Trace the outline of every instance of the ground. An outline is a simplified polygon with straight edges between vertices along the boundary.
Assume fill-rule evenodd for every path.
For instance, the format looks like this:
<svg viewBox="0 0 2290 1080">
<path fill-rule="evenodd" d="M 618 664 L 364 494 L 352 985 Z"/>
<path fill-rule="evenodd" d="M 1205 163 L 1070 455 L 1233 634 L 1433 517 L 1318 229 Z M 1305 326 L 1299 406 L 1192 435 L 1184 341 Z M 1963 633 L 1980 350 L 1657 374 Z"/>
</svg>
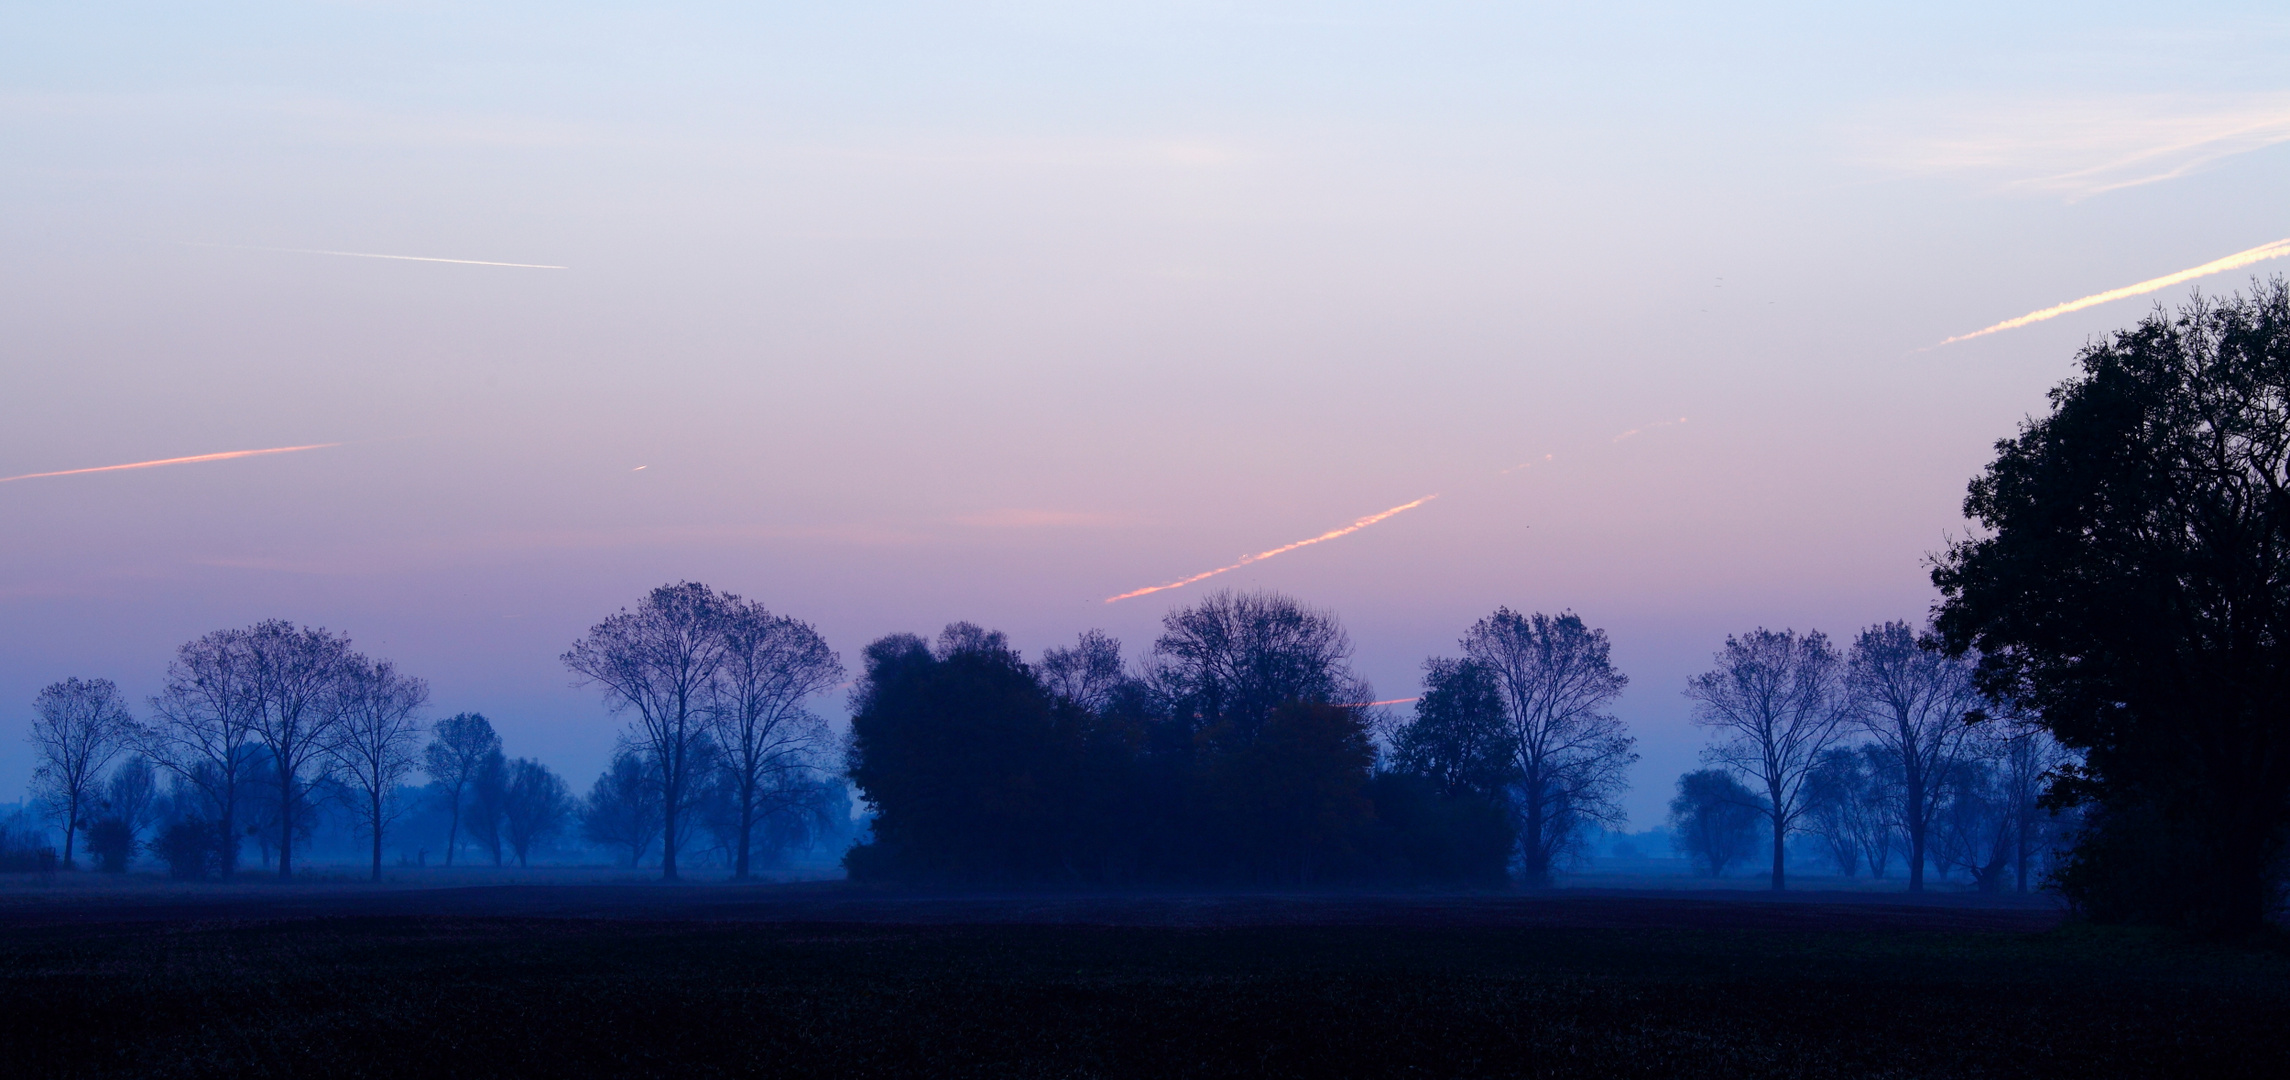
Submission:
<svg viewBox="0 0 2290 1080">
<path fill-rule="evenodd" d="M 2066 923 L 2051 906 L 1945 894 L 1917 904 L 1885 894 L 1561 890 L 1548 894 L 912 895 L 820 883 L 765 886 L 612 884 L 466 887 L 105 884 L 0 885 L 0 1065 L 9 1075 L 646 1076 L 743 1074 L 889 1076 L 2290 1076 L 2290 958 L 2271 946 L 2222 946 Z"/>
</svg>

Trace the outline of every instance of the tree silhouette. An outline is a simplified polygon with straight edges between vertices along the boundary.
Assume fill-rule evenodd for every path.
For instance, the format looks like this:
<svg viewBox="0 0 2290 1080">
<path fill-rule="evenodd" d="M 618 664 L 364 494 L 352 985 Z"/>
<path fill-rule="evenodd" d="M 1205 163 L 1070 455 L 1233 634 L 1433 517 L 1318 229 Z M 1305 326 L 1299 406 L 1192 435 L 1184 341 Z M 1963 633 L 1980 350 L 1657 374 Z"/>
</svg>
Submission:
<svg viewBox="0 0 2290 1080">
<path fill-rule="evenodd" d="M 39 757 L 34 776 L 35 790 L 64 828 L 64 864 L 73 865 L 74 839 L 96 800 L 102 773 L 111 760 L 128 747 L 135 724 L 115 684 L 106 679 L 83 680 L 74 677 L 42 688 L 35 700 L 35 714 L 30 739 Z"/>
<path fill-rule="evenodd" d="M 2290 818 L 2290 287 L 2277 278 L 2246 298 L 2194 301 L 2174 315 L 2161 312 L 2082 351 L 2079 373 L 2052 390 L 2050 415 L 2026 423 L 1971 485 L 1964 508 L 1982 532 L 1950 547 L 1932 571 L 1943 596 L 1935 622 L 1949 649 L 1978 651 L 1981 686 L 2046 727 L 2085 759 L 2053 792 L 2063 801 L 2088 803 L 2095 812 L 2062 881 L 2093 914 L 2190 922 L 2233 933 L 2259 929 L 2276 897 L 2278 863 Z"/>
<path fill-rule="evenodd" d="M 1793 630 L 1774 632 L 1761 628 L 1745 635 L 1731 636 L 1716 657 L 1719 667 L 1690 679 L 1686 695 L 1695 702 L 1694 721 L 1715 733 L 1719 740 L 1704 752 L 1704 759 L 1739 773 L 1764 790 L 1761 805 L 1769 820 L 1772 846 L 1771 888 L 1785 889 L 1785 839 L 1809 808 L 1807 782 L 1822 753 L 1834 742 L 1849 710 L 1840 682 L 1841 658 L 1818 630 L 1799 637 Z"/>
<path fill-rule="evenodd" d="M 708 697 L 723 665 L 725 600 L 701 583 L 683 582 L 654 589 L 632 612 L 625 609 L 595 626 L 560 659 L 583 683 L 599 687 L 612 711 L 632 714 L 630 733 L 636 745 L 649 757 L 649 774 L 659 786 L 662 818 L 662 879 L 676 880 L 681 828 L 697 790 L 709 728 Z"/>
</svg>

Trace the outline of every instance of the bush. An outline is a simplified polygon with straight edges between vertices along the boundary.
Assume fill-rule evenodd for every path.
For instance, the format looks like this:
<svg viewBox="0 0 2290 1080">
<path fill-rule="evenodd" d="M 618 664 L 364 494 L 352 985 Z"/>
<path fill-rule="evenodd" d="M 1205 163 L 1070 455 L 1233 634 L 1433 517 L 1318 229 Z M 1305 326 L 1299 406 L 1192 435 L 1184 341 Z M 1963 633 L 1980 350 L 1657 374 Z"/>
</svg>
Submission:
<svg viewBox="0 0 2290 1080">
<path fill-rule="evenodd" d="M 85 846 L 89 854 L 96 859 L 99 871 L 109 873 L 124 873 L 138 846 L 132 829 L 122 818 L 108 817 L 95 822 L 87 827 Z"/>
<path fill-rule="evenodd" d="M 178 879 L 195 880 L 210 877 L 221 869 L 219 824 L 193 819 L 186 819 L 169 826 L 152 845 L 153 852 L 169 866 L 171 876 Z"/>
<path fill-rule="evenodd" d="M 26 814 L 20 811 L 0 819 L 0 872 L 54 872 L 57 862 L 56 850 L 48 842 L 46 833 Z"/>
</svg>

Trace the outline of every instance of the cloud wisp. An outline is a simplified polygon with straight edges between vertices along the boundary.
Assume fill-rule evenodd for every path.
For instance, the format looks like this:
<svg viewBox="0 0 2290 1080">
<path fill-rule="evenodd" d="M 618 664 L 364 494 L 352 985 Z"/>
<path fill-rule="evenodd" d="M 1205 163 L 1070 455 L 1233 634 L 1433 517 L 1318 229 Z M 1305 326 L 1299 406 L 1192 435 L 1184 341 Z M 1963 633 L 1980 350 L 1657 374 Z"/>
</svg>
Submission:
<svg viewBox="0 0 2290 1080">
<path fill-rule="evenodd" d="M 103 466 L 0 477 L 0 483 L 34 479 L 151 468 L 228 460 L 254 456 L 289 453 L 341 446 L 340 442 L 271 448 L 242 450 Z"/>
<path fill-rule="evenodd" d="M 1244 557 L 1235 563 L 1200 573 L 1169 583 L 1139 589 L 1106 598 L 1104 602 L 1109 604 L 1182 587 L 1307 546 L 1346 536 L 1437 498 L 1438 494 L 1434 493 L 1372 515 L 1364 516 L 1350 524 L 1310 538 Z"/>
<path fill-rule="evenodd" d="M 1934 348 L 2017 328 L 2116 300 L 2152 292 L 2191 280 L 2251 265 L 2261 261 L 2290 255 L 2290 237 L 2227 256 L 2186 270 L 2059 304 L 1971 332 L 1947 338 Z"/>
<path fill-rule="evenodd" d="M 283 253 L 314 254 L 336 256 L 514 268 L 553 269 L 569 269 L 569 266 L 546 264 L 526 264 L 510 262 L 353 252 L 319 249 L 304 249 L 182 242 L 186 246 Z"/>
<path fill-rule="evenodd" d="M 2230 158 L 2290 142 L 2290 94 L 2237 95 L 2128 95 L 2030 101 L 2007 105 L 1985 100 L 1934 103 L 1875 123 L 1863 134 L 1864 159 L 1885 168 L 1916 174 L 1951 174 L 1992 177 L 2003 191 L 2033 192 L 2078 200 L 2118 190 L 2182 178 Z"/>
</svg>

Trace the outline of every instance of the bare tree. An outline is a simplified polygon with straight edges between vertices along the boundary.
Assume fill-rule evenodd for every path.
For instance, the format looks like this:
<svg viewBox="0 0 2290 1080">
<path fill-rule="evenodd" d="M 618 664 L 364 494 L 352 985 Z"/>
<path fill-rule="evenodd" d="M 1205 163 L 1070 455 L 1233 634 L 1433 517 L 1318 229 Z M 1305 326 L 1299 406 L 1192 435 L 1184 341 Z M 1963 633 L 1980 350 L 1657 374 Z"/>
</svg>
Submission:
<svg viewBox="0 0 2290 1080">
<path fill-rule="evenodd" d="M 238 813 L 242 788 L 255 769 L 252 727 L 255 685 L 250 656 L 244 646 L 245 630 L 214 631 L 181 646 L 169 666 L 163 693 L 151 702 L 159 723 L 142 731 L 147 752 L 176 777 L 182 787 L 200 792 L 213 812 L 216 869 L 226 877 L 235 873 L 238 850 Z M 186 810 L 177 798 L 177 813 Z"/>
<path fill-rule="evenodd" d="M 795 619 L 771 614 L 761 603 L 722 596 L 720 669 L 711 687 L 708 715 L 733 816 L 733 877 L 747 880 L 756 826 L 771 813 L 789 807 L 802 796 L 814 755 L 829 740 L 826 722 L 803 707 L 806 700 L 836 685 L 845 673 L 838 657 L 812 627 Z"/>
<path fill-rule="evenodd" d="M 116 686 L 111 680 L 70 678 L 43 688 L 35 698 L 36 713 L 29 738 L 40 760 L 33 777 L 35 790 L 52 815 L 62 822 L 65 838 L 63 857 L 66 866 L 74 864 L 74 837 L 97 800 L 103 769 L 129 745 L 135 722 Z"/>
<path fill-rule="evenodd" d="M 561 658 L 581 683 L 599 686 L 613 712 L 632 712 L 631 739 L 648 758 L 649 774 L 658 787 L 662 817 L 662 878 L 676 880 L 680 824 L 696 791 L 695 769 L 709 730 L 709 694 L 722 666 L 724 600 L 703 584 L 684 582 L 654 589 L 633 612 L 625 609 L 595 626 Z"/>
<path fill-rule="evenodd" d="M 371 879 L 381 880 L 385 828 L 400 810 L 395 795 L 402 781 L 415 770 L 422 727 L 417 716 L 428 700 L 428 686 L 420 679 L 399 674 L 390 662 L 370 662 L 361 656 L 348 657 L 337 688 L 341 728 L 329 751 L 334 764 L 346 778 L 359 803 L 357 812 L 371 840 Z"/>
<path fill-rule="evenodd" d="M 1171 705 L 1177 716 L 1194 730 L 1212 730 L 1215 738 L 1239 746 L 1251 745 L 1273 710 L 1288 702 L 1313 702 L 1344 705 L 1367 701 L 1370 691 L 1350 670 L 1351 641 L 1333 615 L 1303 606 L 1292 598 L 1273 592 L 1218 592 L 1189 608 L 1176 609 L 1163 618 L 1164 634 L 1155 642 L 1148 678 Z"/>
<path fill-rule="evenodd" d="M 1524 883 L 1533 888 L 1548 887 L 1553 864 L 1590 823 L 1620 825 L 1624 816 L 1617 800 L 1626 783 L 1626 769 L 1639 758 L 1621 722 L 1605 710 L 1627 685 L 1628 678 L 1612 666 L 1606 632 L 1590 628 L 1574 613 L 1523 615 L 1503 608 L 1476 623 L 1460 642 L 1469 659 L 1495 676 L 1503 703 L 1507 747 L 1513 759 L 1513 782 L 1520 820 Z"/>
<path fill-rule="evenodd" d="M 541 841 L 559 832 L 572 811 L 572 801 L 566 783 L 545 765 L 530 759 L 520 758 L 508 763 L 501 819 L 503 834 L 520 867 L 527 867 L 532 849 Z"/>
<path fill-rule="evenodd" d="M 1842 659 L 1818 630 L 1799 636 L 1792 630 L 1774 632 L 1760 628 L 1748 634 L 1730 637 L 1716 657 L 1718 668 L 1690 678 L 1686 695 L 1695 702 L 1694 721 L 1713 732 L 1718 741 L 1704 752 L 1705 760 L 1749 777 L 1753 787 L 1762 787 L 1772 840 L 1771 888 L 1785 889 L 1785 840 L 1809 806 L 1807 781 L 1823 751 L 1835 741 L 1849 713 L 1841 679 Z"/>
<path fill-rule="evenodd" d="M 434 782 L 446 791 L 449 804 L 449 833 L 445 856 L 446 866 L 452 866 L 459 842 L 465 796 L 490 757 L 500 754 L 501 741 L 489 721 L 478 713 L 460 713 L 433 724 L 431 741 L 424 750 L 425 769 Z"/>
<path fill-rule="evenodd" d="M 1938 652 L 1937 643 L 1921 638 L 1904 622 L 1893 621 L 1862 630 L 1849 651 L 1847 674 L 1853 719 L 1895 762 L 1900 774 L 1896 805 L 1908 851 L 1908 892 L 1923 892 L 1927 839 L 1946 783 L 1965 753 L 1970 730 L 1964 718 L 1983 702 L 1972 682 L 1972 663 Z"/>
<path fill-rule="evenodd" d="M 316 628 L 302 628 L 282 620 L 268 620 L 244 632 L 241 639 L 246 653 L 252 691 L 249 727 L 256 740 L 270 751 L 278 787 L 279 877 L 293 876 L 293 846 L 310 778 L 304 774 L 312 765 L 324 762 L 342 719 L 338 686 L 351 657 L 348 638 Z"/>
<path fill-rule="evenodd" d="M 1068 649 L 1054 647 L 1043 650 L 1038 667 L 1043 685 L 1053 697 L 1063 699 L 1094 713 L 1102 712 L 1110 703 L 1116 689 L 1126 681 L 1120 642 L 1099 630 L 1093 629 L 1081 634 L 1074 648 Z"/>
</svg>

